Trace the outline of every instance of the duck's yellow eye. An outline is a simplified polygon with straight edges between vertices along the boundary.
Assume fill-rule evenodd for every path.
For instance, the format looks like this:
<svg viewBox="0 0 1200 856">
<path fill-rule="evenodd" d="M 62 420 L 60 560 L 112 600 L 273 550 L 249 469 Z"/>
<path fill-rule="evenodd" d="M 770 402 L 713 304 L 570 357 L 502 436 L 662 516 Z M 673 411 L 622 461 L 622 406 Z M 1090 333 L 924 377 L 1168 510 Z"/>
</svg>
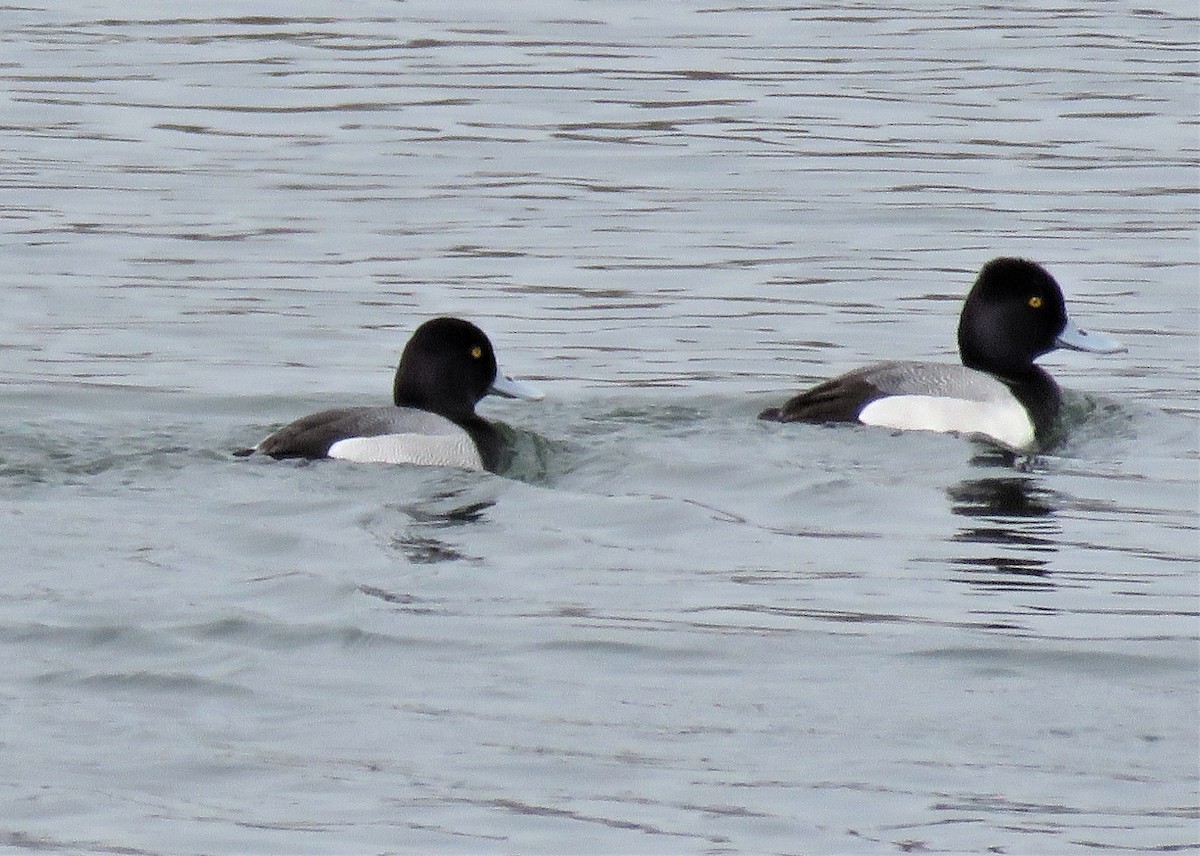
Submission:
<svg viewBox="0 0 1200 856">
<path fill-rule="evenodd" d="M 471 358 L 478 359 L 482 358 L 483 351 L 482 347 L 478 345 L 473 345 L 470 351 Z"/>
<path fill-rule="evenodd" d="M 1043 303 L 1043 297 L 1037 295 L 1031 296 L 1028 301 L 1028 306 L 1034 309 L 1038 309 L 1042 307 Z"/>
</svg>

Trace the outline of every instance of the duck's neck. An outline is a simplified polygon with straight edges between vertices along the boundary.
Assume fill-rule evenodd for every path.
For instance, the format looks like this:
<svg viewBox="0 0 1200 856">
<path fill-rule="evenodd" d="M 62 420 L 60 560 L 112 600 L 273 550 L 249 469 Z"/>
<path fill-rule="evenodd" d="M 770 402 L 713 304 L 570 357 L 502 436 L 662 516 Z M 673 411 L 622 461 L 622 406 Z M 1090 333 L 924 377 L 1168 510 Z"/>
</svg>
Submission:
<svg viewBox="0 0 1200 856">
<path fill-rule="evenodd" d="M 1027 411 L 1034 427 L 1037 444 L 1041 448 L 1046 448 L 1052 439 L 1058 423 L 1062 399 L 1061 390 L 1050 374 L 1038 366 L 1031 364 L 1019 374 L 997 374 L 1010 388 L 1013 394 Z"/>
<path fill-rule="evenodd" d="M 397 377 L 393 391 L 393 403 L 399 407 L 409 407 L 434 413 L 445 417 L 461 425 L 475 417 L 474 406 L 470 401 L 461 402 L 455 401 L 443 396 L 430 395 L 421 391 L 429 386 L 402 383 L 401 378 Z"/>
</svg>

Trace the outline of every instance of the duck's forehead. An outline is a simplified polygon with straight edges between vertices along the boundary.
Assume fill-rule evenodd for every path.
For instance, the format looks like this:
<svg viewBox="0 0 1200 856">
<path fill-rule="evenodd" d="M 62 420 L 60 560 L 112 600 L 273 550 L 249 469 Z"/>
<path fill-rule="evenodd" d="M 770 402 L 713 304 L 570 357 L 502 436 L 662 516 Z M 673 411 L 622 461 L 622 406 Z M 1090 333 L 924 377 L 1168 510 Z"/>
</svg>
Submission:
<svg viewBox="0 0 1200 856">
<path fill-rule="evenodd" d="M 1019 293 L 1034 289 L 1058 290 L 1058 284 L 1051 274 L 1043 266 L 1027 260 L 1015 258 L 998 258 L 988 263 L 981 270 L 975 282 L 975 290 L 989 294 Z"/>
<path fill-rule="evenodd" d="M 462 322 L 467 325 L 454 330 L 446 337 L 445 342 L 451 347 L 467 352 L 472 358 L 479 359 L 492 353 L 492 347 L 486 335 L 475 326 Z"/>
<path fill-rule="evenodd" d="M 1065 307 L 1065 300 L 1055 280 L 1048 276 L 1030 276 L 980 282 L 972 294 L 970 303 L 1001 306 L 1023 305 L 1035 310 L 1041 310 L 1054 314 L 1061 314 Z"/>
</svg>

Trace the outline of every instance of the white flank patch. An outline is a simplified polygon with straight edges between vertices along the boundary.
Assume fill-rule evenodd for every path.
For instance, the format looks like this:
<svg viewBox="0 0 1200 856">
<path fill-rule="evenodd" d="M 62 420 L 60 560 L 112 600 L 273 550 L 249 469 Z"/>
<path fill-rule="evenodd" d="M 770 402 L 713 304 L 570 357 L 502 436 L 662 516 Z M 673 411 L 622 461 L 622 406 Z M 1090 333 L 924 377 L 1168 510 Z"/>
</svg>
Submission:
<svg viewBox="0 0 1200 856">
<path fill-rule="evenodd" d="M 430 466 L 450 466 L 473 470 L 484 470 L 483 462 L 475 444 L 465 431 L 460 430 L 450 434 L 432 435 L 408 433 L 349 438 L 335 442 L 328 450 L 328 457 L 362 463 L 406 463 Z"/>
<path fill-rule="evenodd" d="M 907 430 L 926 430 L 942 432 L 983 435 L 1015 450 L 1028 450 L 1035 447 L 1034 427 L 1027 413 L 1017 400 L 983 401 L 921 395 L 900 395 L 882 398 L 871 402 L 860 412 L 859 419 L 863 424 Z"/>
</svg>

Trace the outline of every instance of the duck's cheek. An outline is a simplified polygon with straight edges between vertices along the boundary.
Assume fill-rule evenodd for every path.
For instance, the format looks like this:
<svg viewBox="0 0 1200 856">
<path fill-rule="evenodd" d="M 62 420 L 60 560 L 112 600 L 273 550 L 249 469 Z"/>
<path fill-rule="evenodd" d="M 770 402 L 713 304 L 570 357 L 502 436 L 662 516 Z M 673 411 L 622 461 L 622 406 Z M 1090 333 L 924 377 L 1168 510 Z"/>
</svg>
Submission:
<svg viewBox="0 0 1200 856">
<path fill-rule="evenodd" d="M 877 399 L 867 404 L 859 413 L 859 421 L 864 424 L 903 430 L 922 430 L 983 435 L 1013 449 L 1023 450 L 1035 447 L 1034 426 L 1025 408 L 1015 399 L 1004 401 L 978 401 L 966 399 L 923 395 L 898 395 Z"/>
</svg>

